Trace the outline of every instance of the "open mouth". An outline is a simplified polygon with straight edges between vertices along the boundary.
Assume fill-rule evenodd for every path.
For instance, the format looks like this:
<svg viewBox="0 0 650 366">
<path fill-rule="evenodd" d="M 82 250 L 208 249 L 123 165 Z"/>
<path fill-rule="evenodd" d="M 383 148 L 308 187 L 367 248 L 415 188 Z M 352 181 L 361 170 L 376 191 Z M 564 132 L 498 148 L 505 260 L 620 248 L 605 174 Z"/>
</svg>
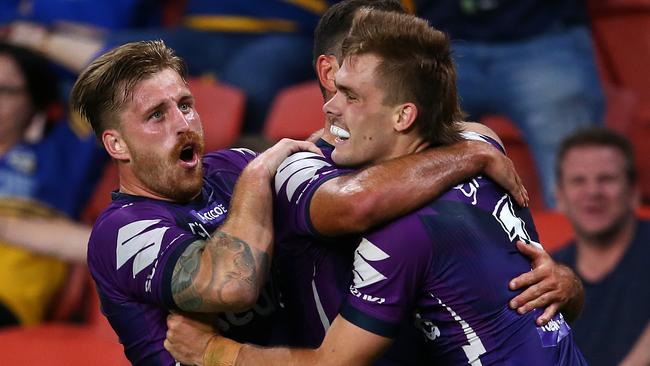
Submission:
<svg viewBox="0 0 650 366">
<path fill-rule="evenodd" d="M 335 136 L 337 141 L 340 142 L 348 140 L 350 137 L 350 133 L 344 129 L 340 127 L 333 125 L 331 125 L 330 130 L 331 134 Z"/>
<path fill-rule="evenodd" d="M 197 149 L 194 144 L 187 144 L 180 150 L 179 157 L 180 162 L 186 167 L 191 168 L 195 166 L 198 162 Z"/>
</svg>

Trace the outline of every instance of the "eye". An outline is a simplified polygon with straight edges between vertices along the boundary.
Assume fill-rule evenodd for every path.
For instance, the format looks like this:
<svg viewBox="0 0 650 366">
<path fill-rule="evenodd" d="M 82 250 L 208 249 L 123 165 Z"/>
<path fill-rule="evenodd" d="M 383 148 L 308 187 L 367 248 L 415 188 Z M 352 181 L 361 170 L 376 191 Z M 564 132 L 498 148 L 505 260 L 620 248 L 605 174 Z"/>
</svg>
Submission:
<svg viewBox="0 0 650 366">
<path fill-rule="evenodd" d="M 184 112 L 189 111 L 191 107 L 189 103 L 182 103 L 179 105 L 179 109 Z"/>
<path fill-rule="evenodd" d="M 149 117 L 149 119 L 161 119 L 163 115 L 161 111 L 154 111 Z"/>
<path fill-rule="evenodd" d="M 358 98 L 356 96 L 349 94 L 346 93 L 345 96 L 347 101 L 349 102 L 353 102 L 358 100 Z"/>
</svg>

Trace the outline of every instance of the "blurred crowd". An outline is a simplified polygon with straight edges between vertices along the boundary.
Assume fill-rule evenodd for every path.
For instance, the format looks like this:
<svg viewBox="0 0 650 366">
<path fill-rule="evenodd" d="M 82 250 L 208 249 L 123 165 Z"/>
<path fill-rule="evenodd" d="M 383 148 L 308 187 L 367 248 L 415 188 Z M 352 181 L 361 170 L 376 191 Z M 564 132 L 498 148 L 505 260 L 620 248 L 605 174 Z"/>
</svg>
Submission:
<svg viewBox="0 0 650 366">
<path fill-rule="evenodd" d="M 321 15 L 334 0 L 289 1 L 285 0 L 0 0 L 0 326 L 32 325 L 47 321 L 72 263 L 83 264 L 93 215 L 81 216 L 110 161 L 85 122 L 67 111 L 68 93 L 77 76 L 94 57 L 117 45 L 136 40 L 162 39 L 186 61 L 191 77 L 203 77 L 241 91 L 246 99 L 239 136 L 265 143 L 263 134 L 268 114 L 278 93 L 291 86 L 314 80 L 312 60 L 313 31 Z M 592 365 L 642 364 L 650 348 L 650 284 L 644 281 L 650 258 L 650 223 L 636 217 L 642 204 L 649 204 L 648 190 L 636 178 L 650 169 L 624 136 L 612 132 L 605 120 L 606 100 L 598 67 L 587 2 L 578 0 L 402 0 L 402 5 L 452 37 L 461 105 L 469 120 L 481 121 L 487 115 L 505 116 L 519 131 L 535 163 L 542 205 L 536 209 L 556 209 L 567 215 L 576 237 L 555 256 L 572 267 L 585 283 L 586 305 L 574 328 L 579 345 Z"/>
</svg>

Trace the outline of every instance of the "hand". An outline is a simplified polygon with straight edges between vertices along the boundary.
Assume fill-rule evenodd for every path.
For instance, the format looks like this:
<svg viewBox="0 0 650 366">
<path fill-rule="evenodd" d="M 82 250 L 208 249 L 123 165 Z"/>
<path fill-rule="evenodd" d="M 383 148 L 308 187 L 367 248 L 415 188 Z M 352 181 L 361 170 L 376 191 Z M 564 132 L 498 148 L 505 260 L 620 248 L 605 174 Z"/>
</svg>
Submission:
<svg viewBox="0 0 650 366">
<path fill-rule="evenodd" d="M 309 151 L 322 156 L 322 152 L 312 142 L 304 141 L 298 141 L 284 138 L 270 148 L 258 156 L 251 164 L 255 163 L 255 164 L 263 166 L 267 170 L 269 179 L 273 177 L 281 163 L 291 154 L 301 151 Z"/>
<path fill-rule="evenodd" d="M 500 151 L 494 148 L 490 145 L 488 152 L 488 163 L 484 169 L 484 173 L 509 192 L 519 205 L 523 207 L 527 207 L 529 203 L 529 198 L 528 193 L 520 177 L 516 171 L 514 165 L 510 159 Z M 485 143 L 482 143 L 485 147 Z"/>
<path fill-rule="evenodd" d="M 531 260 L 532 270 L 519 276 L 511 281 L 508 287 L 512 290 L 526 288 L 523 292 L 510 301 L 510 307 L 517 310 L 520 314 L 524 314 L 533 309 L 545 307 L 543 314 L 537 320 L 537 325 L 544 325 L 562 308 L 572 301 L 582 297 L 582 287 L 579 281 L 570 269 L 554 262 L 550 255 L 542 249 L 518 240 L 516 244 L 519 251 Z"/>
<path fill-rule="evenodd" d="M 7 31 L 6 41 L 11 44 L 28 48 L 34 51 L 42 51 L 47 40 L 48 36 L 48 30 L 44 27 L 38 24 L 22 21 L 17 21 L 10 24 Z"/>
<path fill-rule="evenodd" d="M 182 364 L 203 365 L 203 356 L 210 340 L 216 335 L 213 327 L 203 322 L 192 319 L 188 317 L 177 314 L 170 314 L 167 318 L 167 324 L 168 328 L 164 345 L 165 349 L 171 353 L 174 358 Z"/>
</svg>

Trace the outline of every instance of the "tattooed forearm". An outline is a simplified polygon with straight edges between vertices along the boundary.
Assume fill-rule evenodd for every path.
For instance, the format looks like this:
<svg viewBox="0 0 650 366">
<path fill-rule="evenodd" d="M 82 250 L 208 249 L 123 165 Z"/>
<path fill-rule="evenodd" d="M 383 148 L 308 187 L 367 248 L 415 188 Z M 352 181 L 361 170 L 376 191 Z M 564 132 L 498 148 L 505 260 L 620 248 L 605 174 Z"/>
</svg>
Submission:
<svg viewBox="0 0 650 366">
<path fill-rule="evenodd" d="M 175 267 L 172 279 L 172 292 L 177 305 L 185 311 L 206 312 L 241 309 L 251 305 L 257 297 L 260 288 L 264 283 L 269 264 L 269 257 L 267 253 L 253 249 L 245 242 L 236 237 L 217 231 L 209 242 L 198 245 L 199 242 L 191 244 L 179 259 Z"/>
</svg>

